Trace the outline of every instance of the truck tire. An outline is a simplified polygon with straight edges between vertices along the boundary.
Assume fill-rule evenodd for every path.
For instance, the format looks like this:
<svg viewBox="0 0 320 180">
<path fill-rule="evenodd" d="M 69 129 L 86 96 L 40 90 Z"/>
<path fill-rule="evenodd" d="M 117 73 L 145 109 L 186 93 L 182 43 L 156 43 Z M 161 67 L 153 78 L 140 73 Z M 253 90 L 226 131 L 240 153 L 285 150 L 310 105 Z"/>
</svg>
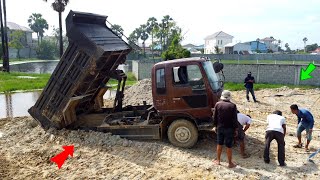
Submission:
<svg viewBox="0 0 320 180">
<path fill-rule="evenodd" d="M 175 146 L 185 148 L 189 148 L 193 147 L 196 143 L 198 139 L 198 130 L 193 123 L 187 120 L 183 119 L 178 119 L 171 123 L 171 124 L 168 129 L 167 135 L 168 135 L 169 142 Z"/>
</svg>

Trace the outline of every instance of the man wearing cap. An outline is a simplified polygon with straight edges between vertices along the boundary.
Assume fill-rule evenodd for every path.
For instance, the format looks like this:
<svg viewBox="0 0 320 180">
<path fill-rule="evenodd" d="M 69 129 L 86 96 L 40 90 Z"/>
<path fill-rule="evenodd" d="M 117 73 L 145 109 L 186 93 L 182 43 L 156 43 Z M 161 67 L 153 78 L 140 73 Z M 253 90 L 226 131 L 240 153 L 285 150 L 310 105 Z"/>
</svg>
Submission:
<svg viewBox="0 0 320 180">
<path fill-rule="evenodd" d="M 221 101 L 217 102 L 214 108 L 214 125 L 216 126 L 217 130 L 217 137 L 218 141 L 217 150 L 217 159 L 213 161 L 216 165 L 220 165 L 220 159 L 222 151 L 222 146 L 224 145 L 227 147 L 228 167 L 232 168 L 236 166 L 232 161 L 232 149 L 234 138 L 237 134 L 238 130 L 237 109 L 236 105 L 234 103 L 230 102 L 231 98 L 231 92 L 226 90 L 224 92 L 223 90 L 221 97 Z"/>
<path fill-rule="evenodd" d="M 253 98 L 254 102 L 257 102 L 254 92 L 253 85 L 255 82 L 255 80 L 250 71 L 247 75 L 247 76 L 244 81 L 246 89 L 246 97 L 248 102 L 250 101 L 249 98 L 249 92 L 250 92 Z"/>
</svg>

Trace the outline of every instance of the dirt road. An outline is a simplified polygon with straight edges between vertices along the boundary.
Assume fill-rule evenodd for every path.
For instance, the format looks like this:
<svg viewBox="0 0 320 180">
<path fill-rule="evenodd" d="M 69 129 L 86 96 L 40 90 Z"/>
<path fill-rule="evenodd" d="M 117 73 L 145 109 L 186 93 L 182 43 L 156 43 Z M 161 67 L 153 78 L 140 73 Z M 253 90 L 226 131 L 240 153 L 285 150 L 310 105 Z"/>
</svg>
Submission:
<svg viewBox="0 0 320 180">
<path fill-rule="evenodd" d="M 320 122 L 319 111 L 320 101 L 315 102 L 319 96 L 319 90 L 292 90 L 285 88 L 281 89 L 257 91 L 257 97 L 262 102 L 258 104 L 246 102 L 241 91 L 233 93 L 234 100 L 237 104 L 240 110 L 250 113 L 255 120 L 247 135 L 247 150 L 251 157 L 243 160 L 239 155 L 239 147 L 234 147 L 234 158 L 238 165 L 236 169 L 228 169 L 224 151 L 221 166 L 214 166 L 211 161 L 216 156 L 213 150 L 216 146 L 213 138 L 204 138 L 212 135 L 207 133 L 203 134 L 197 145 L 191 149 L 182 149 L 174 147 L 166 141 L 131 141 L 104 133 L 63 130 L 58 131 L 50 128 L 46 133 L 31 117 L 22 117 L 11 119 L 0 119 L 0 179 L 105 179 L 320 179 L 320 171 L 318 166 L 320 162 L 320 154 L 314 157 L 314 163 L 307 161 L 309 154 L 302 149 L 295 149 L 291 147 L 296 143 L 295 130 L 295 117 L 289 113 L 288 105 L 294 102 L 311 109 L 316 119 L 316 125 L 319 129 Z M 287 167 L 279 167 L 277 162 L 276 143 L 272 142 L 271 159 L 271 164 L 265 164 L 262 157 L 263 153 L 265 124 L 263 122 L 267 114 L 274 109 L 282 110 L 290 123 L 287 136 L 285 137 L 286 145 L 286 159 Z M 60 170 L 49 159 L 62 151 L 62 145 L 75 145 L 74 158 L 68 158 Z M 320 147 L 319 131 L 315 131 L 313 140 L 311 144 L 311 152 Z M 317 104 L 312 107 L 312 103 Z"/>
</svg>

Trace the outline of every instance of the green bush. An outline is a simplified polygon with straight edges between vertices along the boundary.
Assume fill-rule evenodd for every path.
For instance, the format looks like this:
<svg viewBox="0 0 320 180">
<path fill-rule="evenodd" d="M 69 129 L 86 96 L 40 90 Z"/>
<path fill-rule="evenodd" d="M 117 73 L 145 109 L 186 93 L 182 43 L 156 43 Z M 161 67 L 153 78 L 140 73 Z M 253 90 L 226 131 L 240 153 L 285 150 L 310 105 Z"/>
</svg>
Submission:
<svg viewBox="0 0 320 180">
<path fill-rule="evenodd" d="M 178 35 L 174 37 L 172 42 L 168 49 L 164 52 L 162 53 L 161 57 L 165 60 L 170 60 L 182 58 L 186 58 L 191 56 L 191 54 L 189 50 L 183 48 L 180 43 L 181 38 Z"/>
<path fill-rule="evenodd" d="M 56 51 L 57 53 L 57 48 L 54 43 L 54 42 L 49 41 L 45 40 L 41 41 L 41 42 L 37 48 L 37 55 L 39 59 L 54 59 L 55 57 Z"/>
<path fill-rule="evenodd" d="M 127 80 L 130 81 L 136 81 L 137 79 L 133 73 L 132 72 L 127 72 L 126 74 L 127 76 Z"/>
</svg>

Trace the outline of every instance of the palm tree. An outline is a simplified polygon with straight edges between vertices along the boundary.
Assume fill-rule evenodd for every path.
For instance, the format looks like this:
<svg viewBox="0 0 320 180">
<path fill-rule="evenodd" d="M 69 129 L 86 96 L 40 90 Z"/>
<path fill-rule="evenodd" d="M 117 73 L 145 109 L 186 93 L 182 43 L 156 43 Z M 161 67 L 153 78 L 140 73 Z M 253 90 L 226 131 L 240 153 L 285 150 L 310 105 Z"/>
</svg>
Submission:
<svg viewBox="0 0 320 180">
<path fill-rule="evenodd" d="M 29 16 L 28 23 L 30 28 L 35 32 L 36 32 L 38 41 L 38 46 L 40 42 L 40 39 L 42 42 L 42 37 L 43 39 L 45 29 L 48 30 L 48 25 L 47 21 L 43 18 L 42 19 L 42 14 L 34 13 L 33 14 Z"/>
<path fill-rule="evenodd" d="M 173 19 L 168 15 L 167 15 L 163 17 L 162 22 L 162 26 L 163 40 L 164 48 L 167 48 L 168 44 L 169 46 L 168 38 L 170 29 L 173 25 Z"/>
<path fill-rule="evenodd" d="M 286 52 L 290 52 L 291 51 L 288 43 L 285 44 Z"/>
<path fill-rule="evenodd" d="M 259 45 L 260 39 L 258 38 L 256 39 L 257 43 L 257 50 L 256 50 L 258 53 L 259 49 Z"/>
<path fill-rule="evenodd" d="M 142 26 L 141 24 L 138 30 L 138 33 L 136 34 L 138 34 L 140 38 L 143 42 L 142 45 L 143 43 L 144 55 L 145 56 L 146 56 L 145 49 L 145 42 L 149 37 L 147 31 L 147 25 L 143 24 Z"/>
<path fill-rule="evenodd" d="M 304 52 L 306 52 L 306 42 L 308 41 L 307 37 L 305 37 L 303 38 L 304 46 Z"/>
<path fill-rule="evenodd" d="M 281 51 L 279 52 L 283 51 L 282 48 L 282 43 L 281 45 L 282 42 L 279 38 L 278 43 L 278 51 Z"/>
<path fill-rule="evenodd" d="M 52 4 L 52 8 L 56 11 L 58 12 L 59 16 L 59 25 L 60 37 L 59 41 L 60 45 L 60 57 L 62 57 L 63 53 L 63 46 L 62 29 L 62 12 L 64 12 L 65 8 L 69 2 L 69 0 L 54 0 L 54 2 Z M 46 1 L 47 3 L 47 0 L 43 0 Z"/>
<path fill-rule="evenodd" d="M 151 49 L 153 60 L 154 58 L 153 48 L 154 42 L 154 35 L 159 27 L 158 22 L 157 24 L 157 19 L 154 17 L 150 17 L 147 22 L 147 31 L 150 36 L 151 34 Z"/>
</svg>

